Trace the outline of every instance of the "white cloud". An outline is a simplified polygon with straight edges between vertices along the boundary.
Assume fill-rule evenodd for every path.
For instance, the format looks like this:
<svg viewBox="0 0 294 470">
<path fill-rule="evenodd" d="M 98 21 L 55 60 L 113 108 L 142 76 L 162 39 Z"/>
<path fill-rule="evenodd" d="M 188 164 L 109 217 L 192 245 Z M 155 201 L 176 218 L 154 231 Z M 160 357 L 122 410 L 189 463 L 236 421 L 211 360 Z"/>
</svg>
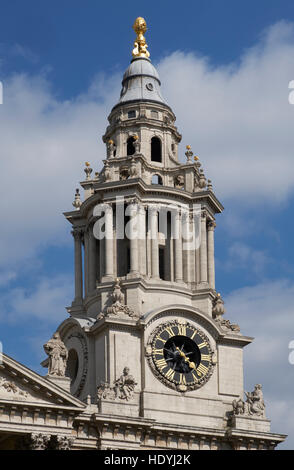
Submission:
<svg viewBox="0 0 294 470">
<path fill-rule="evenodd" d="M 242 242 L 233 242 L 230 246 L 228 250 L 228 259 L 222 266 L 227 270 L 236 270 L 245 269 L 249 271 L 253 271 L 254 274 L 260 277 L 264 276 L 266 268 L 272 261 L 271 257 L 267 253 L 265 250 L 260 250 L 254 249 L 246 243 Z"/>
<path fill-rule="evenodd" d="M 4 272 L 0 272 L 0 287 L 4 286 L 8 284 L 12 281 L 16 279 L 17 275 L 18 274 L 14 271 L 2 271 Z"/>
<path fill-rule="evenodd" d="M 244 53 L 239 63 L 215 67 L 205 58 L 192 54 L 176 52 L 162 61 L 159 65 L 164 95 L 176 113 L 179 129 L 183 134 L 183 144 L 191 143 L 194 153 L 199 156 L 208 178 L 212 178 L 218 197 L 243 201 L 247 205 L 255 205 L 266 200 L 268 204 L 275 204 L 285 200 L 293 191 L 294 183 L 294 165 L 293 160 L 294 134 L 293 130 L 294 108 L 288 101 L 288 83 L 294 76 L 294 25 L 290 23 L 280 22 L 267 30 L 257 45 Z"/>
<path fill-rule="evenodd" d="M 44 277 L 40 279 L 38 284 L 34 285 L 29 288 L 19 287 L 9 289 L 6 293 L 1 295 L 0 302 L 0 322 L 10 323 L 14 323 L 18 321 L 22 322 L 37 319 L 47 325 L 63 321 L 66 317 L 65 305 L 71 303 L 72 297 L 73 278 L 60 275 L 53 278 L 48 278 Z"/>
<path fill-rule="evenodd" d="M 226 312 L 225 317 L 230 319 L 233 323 L 237 322 L 240 326 L 242 334 L 255 337 L 253 343 L 244 349 L 245 390 L 251 391 L 256 383 L 262 383 L 267 410 L 267 417 L 272 420 L 272 431 L 289 434 L 289 436 L 283 447 L 294 448 L 294 414 L 292 414 L 294 373 L 294 367 L 289 361 L 289 342 L 294 339 L 294 315 L 293 310 L 294 282 L 287 280 L 270 281 L 251 287 L 247 287 L 233 291 L 226 299 Z"/>
<path fill-rule="evenodd" d="M 71 242 L 70 236 L 65 234 L 65 230 L 70 228 L 62 215 L 63 210 L 71 210 L 75 187 L 85 177 L 83 170 L 85 161 L 90 161 L 96 171 L 101 165 L 101 161 L 105 156 L 105 149 L 101 137 L 106 126 L 106 117 L 119 92 L 111 80 L 107 83 L 104 77 L 97 77 L 97 85 L 93 85 L 87 93 L 70 102 L 59 102 L 54 96 L 45 78 L 20 75 L 4 81 L 4 104 L 0 106 L 0 125 L 1 129 L 0 148 L 1 155 L 0 166 L 1 179 L 0 194 L 0 204 L 2 221 L 0 239 L 0 265 L 10 265 L 35 254 L 37 249 L 53 243 Z"/>
</svg>

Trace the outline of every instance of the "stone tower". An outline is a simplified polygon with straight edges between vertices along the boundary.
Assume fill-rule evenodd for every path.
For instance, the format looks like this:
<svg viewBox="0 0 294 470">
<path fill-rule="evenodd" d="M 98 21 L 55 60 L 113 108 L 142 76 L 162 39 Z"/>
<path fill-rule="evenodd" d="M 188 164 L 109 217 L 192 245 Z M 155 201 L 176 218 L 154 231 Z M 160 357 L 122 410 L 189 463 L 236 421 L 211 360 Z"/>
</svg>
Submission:
<svg viewBox="0 0 294 470">
<path fill-rule="evenodd" d="M 123 77 L 121 95 L 108 118 L 109 124 L 103 137 L 106 149 L 103 169 L 95 174 L 87 161 L 85 169 L 86 178 L 81 184 L 84 191 L 83 202 L 77 188 L 74 204 L 75 210 L 64 214 L 72 226 L 75 262 L 75 297 L 68 311 L 70 316 L 59 326 L 58 331 L 68 351 L 67 375 L 71 380 L 71 394 L 87 403 L 99 430 L 99 447 L 103 449 L 137 448 L 228 449 L 273 448 L 285 437 L 270 432 L 270 421 L 266 418 L 261 386 L 257 385 L 244 402 L 243 367 L 243 348 L 253 340 L 242 334 L 238 326 L 223 318 L 224 304 L 215 287 L 214 244 L 215 215 L 221 213 L 223 209 L 190 146 L 186 146 L 185 163 L 178 161 L 178 146 L 182 138 L 175 125 L 175 114 L 161 95 L 159 75 L 150 60 L 145 38 L 146 24 L 143 18 L 137 18 L 133 27 L 137 35 L 130 64 Z"/>
</svg>

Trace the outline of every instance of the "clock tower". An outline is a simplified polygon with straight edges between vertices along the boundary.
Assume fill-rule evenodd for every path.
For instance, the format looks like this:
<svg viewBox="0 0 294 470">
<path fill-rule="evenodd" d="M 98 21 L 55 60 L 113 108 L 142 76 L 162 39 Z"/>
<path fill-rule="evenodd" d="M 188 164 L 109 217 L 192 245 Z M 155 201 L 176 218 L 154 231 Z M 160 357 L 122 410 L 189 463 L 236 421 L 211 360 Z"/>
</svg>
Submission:
<svg viewBox="0 0 294 470">
<path fill-rule="evenodd" d="M 162 96 L 160 77 L 152 64 L 145 37 L 146 21 L 139 17 L 132 26 L 136 34 L 131 62 L 123 76 L 120 98 L 108 115 L 109 124 L 104 134 L 105 154 L 102 171 L 94 173 L 89 162 L 85 164 L 85 179 L 81 183 L 83 194 L 77 188 L 72 210 L 64 214 L 72 226 L 75 264 L 75 296 L 68 310 L 69 316 L 58 328 L 58 333 L 68 352 L 66 375 L 71 379 L 70 393 L 87 405 L 87 411 L 79 417 L 80 430 L 90 418 L 98 430 L 97 447 L 104 449 L 273 449 L 285 436 L 271 433 L 260 384 L 244 399 L 243 368 L 243 349 L 253 338 L 244 335 L 237 325 L 224 318 L 224 303 L 215 286 L 214 242 L 215 218 L 224 208 L 213 192 L 212 182 L 207 179 L 199 159 L 187 144 L 184 162 L 180 161 L 177 149 L 182 137 L 175 124 L 175 114 Z M 80 439 L 93 440 L 86 432 Z"/>
</svg>

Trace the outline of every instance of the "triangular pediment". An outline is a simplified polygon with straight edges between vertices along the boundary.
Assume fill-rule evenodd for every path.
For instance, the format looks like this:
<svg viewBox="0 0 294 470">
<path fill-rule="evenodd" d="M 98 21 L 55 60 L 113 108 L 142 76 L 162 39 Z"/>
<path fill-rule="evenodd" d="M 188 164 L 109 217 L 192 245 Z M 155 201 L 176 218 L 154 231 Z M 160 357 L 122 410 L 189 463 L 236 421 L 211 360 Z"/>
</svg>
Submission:
<svg viewBox="0 0 294 470">
<path fill-rule="evenodd" d="M 46 378 L 41 376 L 5 354 L 2 354 L 2 360 L 0 366 L 0 403 L 9 403 L 14 402 L 18 404 L 24 403 L 26 405 L 69 408 L 82 411 L 86 405 L 68 392 L 60 387 L 56 385 Z"/>
</svg>

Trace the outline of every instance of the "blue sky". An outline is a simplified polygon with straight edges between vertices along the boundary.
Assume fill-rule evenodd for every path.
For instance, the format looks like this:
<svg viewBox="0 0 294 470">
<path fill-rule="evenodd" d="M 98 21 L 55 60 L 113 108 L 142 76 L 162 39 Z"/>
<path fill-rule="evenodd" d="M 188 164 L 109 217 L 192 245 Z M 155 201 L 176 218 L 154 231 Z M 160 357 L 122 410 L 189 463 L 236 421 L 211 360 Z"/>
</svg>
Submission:
<svg viewBox="0 0 294 470">
<path fill-rule="evenodd" d="M 67 314 L 64 307 L 70 304 L 73 297 L 73 249 L 69 226 L 61 213 L 71 208 L 75 189 L 83 176 L 84 161 L 88 160 L 97 171 L 106 153 L 101 138 L 107 124 L 107 116 L 118 98 L 122 75 L 130 60 L 134 34 L 131 27 L 136 16 L 145 16 L 149 30 L 146 35 L 152 60 L 159 70 L 164 95 L 176 114 L 178 129 L 183 135 L 181 159 L 188 142 L 200 158 L 207 177 L 212 179 L 216 194 L 225 206 L 224 214 L 217 217 L 216 242 L 216 283 L 226 302 L 227 318 L 240 324 L 243 333 L 257 338 L 245 353 L 245 390 L 253 390 L 254 383 L 262 383 L 273 432 L 290 433 L 284 448 L 294 448 L 293 401 L 294 366 L 288 363 L 288 344 L 294 337 L 293 304 L 294 284 L 293 242 L 294 138 L 293 126 L 294 108 L 288 101 L 288 82 L 294 79 L 294 6 L 291 0 L 227 1 L 187 1 L 180 7 L 178 2 L 151 1 L 138 10 L 138 2 L 61 1 L 1 1 L 0 30 L 0 78 L 4 87 L 4 103 L 0 107 L 0 203 L 2 218 L 0 238 L 0 339 L 6 353 L 41 373 L 46 372 L 38 365 L 45 355 L 42 346 Z M 280 376 L 272 383 L 273 366 Z"/>
</svg>

